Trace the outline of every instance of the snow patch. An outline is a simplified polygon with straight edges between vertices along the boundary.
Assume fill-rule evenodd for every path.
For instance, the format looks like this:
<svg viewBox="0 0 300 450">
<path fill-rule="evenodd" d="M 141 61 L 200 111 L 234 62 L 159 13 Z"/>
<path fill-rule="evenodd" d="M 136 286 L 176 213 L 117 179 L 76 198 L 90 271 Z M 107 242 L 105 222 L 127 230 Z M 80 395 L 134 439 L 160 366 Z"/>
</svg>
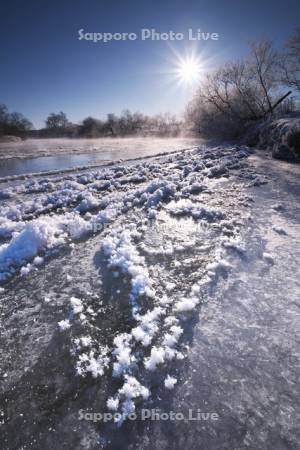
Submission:
<svg viewBox="0 0 300 450">
<path fill-rule="evenodd" d="M 177 379 L 168 375 L 164 381 L 164 384 L 167 389 L 172 390 L 177 382 Z"/>
</svg>

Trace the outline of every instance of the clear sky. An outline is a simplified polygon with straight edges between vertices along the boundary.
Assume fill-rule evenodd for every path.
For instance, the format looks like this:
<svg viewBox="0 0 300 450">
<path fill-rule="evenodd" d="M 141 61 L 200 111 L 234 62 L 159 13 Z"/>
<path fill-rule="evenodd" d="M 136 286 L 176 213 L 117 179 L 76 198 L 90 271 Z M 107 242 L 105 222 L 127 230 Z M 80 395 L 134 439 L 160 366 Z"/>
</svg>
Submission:
<svg viewBox="0 0 300 450">
<path fill-rule="evenodd" d="M 9 109 L 21 112 L 33 122 L 36 127 L 41 127 L 48 113 L 63 110 L 71 121 L 77 122 L 89 115 L 102 118 L 108 112 L 120 113 L 125 108 L 151 114 L 168 111 L 182 113 L 192 88 L 176 84 L 170 72 L 175 64 L 175 53 L 182 55 L 190 52 L 191 47 L 200 55 L 205 68 L 212 67 L 225 60 L 240 57 L 246 53 L 249 40 L 267 37 L 275 41 L 279 47 L 300 23 L 300 0 L 205 0 L 4 0 L 0 0 L 0 103 L 6 103 Z M 144 28 L 154 28 L 160 32 L 183 32 L 186 36 L 188 28 L 219 33 L 219 40 L 206 42 L 176 41 L 141 41 L 140 30 Z M 138 34 L 138 40 L 113 41 L 106 44 L 100 42 L 96 43 L 78 39 L 78 30 L 83 28 L 87 32 L 129 32 Z"/>
</svg>

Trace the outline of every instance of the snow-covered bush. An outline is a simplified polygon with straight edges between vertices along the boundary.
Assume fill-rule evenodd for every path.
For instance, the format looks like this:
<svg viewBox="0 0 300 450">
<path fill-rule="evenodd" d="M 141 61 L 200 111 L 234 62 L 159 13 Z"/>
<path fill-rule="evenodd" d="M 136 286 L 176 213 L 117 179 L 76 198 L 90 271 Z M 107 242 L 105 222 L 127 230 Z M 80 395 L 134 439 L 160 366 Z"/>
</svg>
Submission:
<svg viewBox="0 0 300 450">
<path fill-rule="evenodd" d="M 257 146 L 260 148 L 271 150 L 273 158 L 275 158 L 293 161 L 300 159 L 300 113 L 292 113 L 281 118 L 270 121 L 261 126 L 259 134 L 259 141 Z"/>
</svg>

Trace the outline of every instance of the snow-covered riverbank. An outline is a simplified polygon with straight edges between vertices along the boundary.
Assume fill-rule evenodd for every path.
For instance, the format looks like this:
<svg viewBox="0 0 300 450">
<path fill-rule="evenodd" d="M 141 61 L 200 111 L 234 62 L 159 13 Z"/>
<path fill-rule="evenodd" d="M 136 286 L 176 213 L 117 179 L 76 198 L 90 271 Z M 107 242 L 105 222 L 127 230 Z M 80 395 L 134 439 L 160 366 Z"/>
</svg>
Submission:
<svg viewBox="0 0 300 450">
<path fill-rule="evenodd" d="M 272 172 L 249 162 L 250 150 L 245 147 L 217 147 L 176 153 L 171 155 L 98 169 L 19 181 L 2 188 L 0 233 L 2 241 L 0 253 L 3 358 L 1 362 L 3 425 L 6 446 L 30 448 L 107 448 L 112 437 L 124 439 L 124 428 L 131 440 L 135 429 L 135 441 L 129 442 L 134 449 L 139 441 L 140 448 L 155 448 L 141 443 L 143 432 L 136 424 L 128 424 L 127 415 L 143 406 L 155 408 L 162 399 L 178 398 L 176 393 L 185 389 L 186 374 L 196 343 L 192 335 L 201 327 L 201 305 L 216 302 L 217 292 L 236 272 L 238 266 L 250 257 L 246 238 L 256 226 L 255 217 L 260 194 L 272 181 Z M 121 428 L 77 419 L 79 410 L 118 413 L 117 421 Z M 268 271 L 276 262 L 275 249 L 262 246 L 259 253 L 261 271 Z M 284 239 L 286 228 L 279 221 L 274 224 L 273 235 Z M 282 205 L 276 201 L 272 206 L 279 212 Z M 13 431 L 17 426 L 20 431 L 17 437 Z M 111 448 L 119 448 L 115 440 Z M 291 236 L 297 238 L 297 228 Z M 196 380 L 190 390 L 196 389 Z M 31 422 L 26 416 L 30 410 Z"/>
</svg>

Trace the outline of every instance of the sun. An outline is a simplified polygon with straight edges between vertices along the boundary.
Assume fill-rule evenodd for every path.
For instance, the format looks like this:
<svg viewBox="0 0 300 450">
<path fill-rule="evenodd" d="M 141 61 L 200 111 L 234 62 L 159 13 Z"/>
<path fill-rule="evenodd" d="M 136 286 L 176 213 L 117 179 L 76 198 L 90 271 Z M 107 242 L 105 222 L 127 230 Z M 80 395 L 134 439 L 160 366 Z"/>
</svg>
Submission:
<svg viewBox="0 0 300 450">
<path fill-rule="evenodd" d="M 172 51 L 165 57 L 166 61 L 165 67 L 163 69 L 159 68 L 156 73 L 165 75 L 165 81 L 173 92 L 179 91 L 179 90 L 185 94 L 191 94 L 204 77 L 207 72 L 210 68 L 212 57 L 208 55 L 203 51 L 200 52 L 198 48 L 188 48 L 184 49 L 180 53 L 176 47 L 170 45 L 169 48 Z"/>
<path fill-rule="evenodd" d="M 196 82 L 199 78 L 201 69 L 201 65 L 199 60 L 194 57 L 188 57 L 180 60 L 178 64 L 177 73 L 178 76 L 181 81 L 187 84 L 190 84 Z"/>
</svg>

